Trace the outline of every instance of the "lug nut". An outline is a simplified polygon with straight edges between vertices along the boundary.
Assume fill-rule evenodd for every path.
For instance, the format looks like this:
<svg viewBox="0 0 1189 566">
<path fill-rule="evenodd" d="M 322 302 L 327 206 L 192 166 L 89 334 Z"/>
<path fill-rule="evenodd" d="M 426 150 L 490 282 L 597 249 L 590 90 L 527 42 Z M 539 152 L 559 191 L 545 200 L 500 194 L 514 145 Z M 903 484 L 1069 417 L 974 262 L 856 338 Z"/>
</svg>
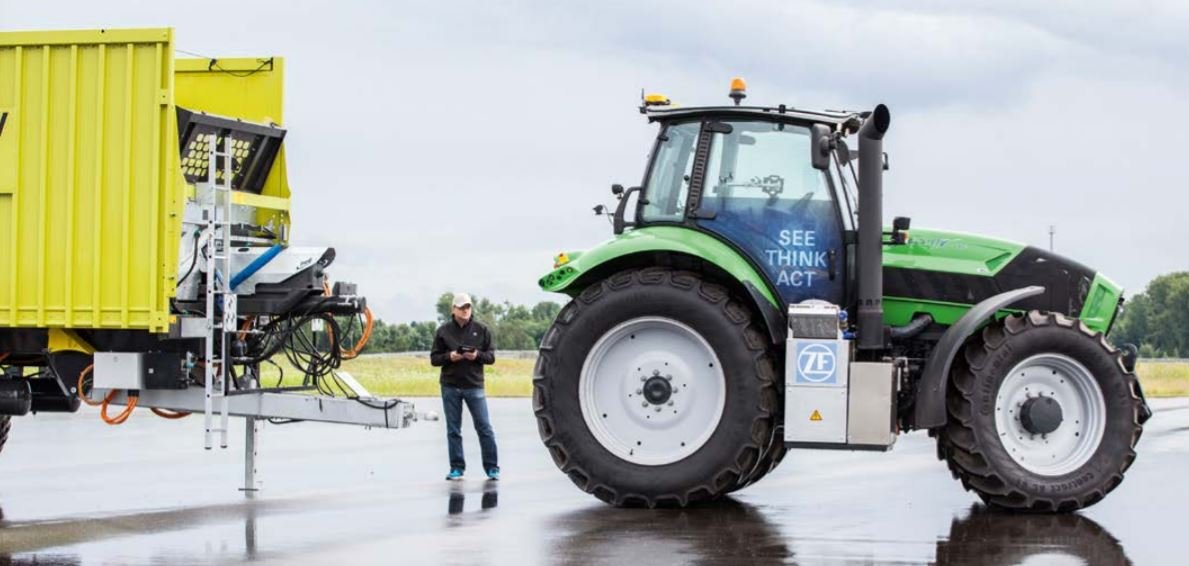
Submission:
<svg viewBox="0 0 1189 566">
<path fill-rule="evenodd" d="M 647 401 L 643 401 L 645 402 L 642 402 L 642 407 L 645 407 L 645 409 L 648 405 Z"/>
<path fill-rule="evenodd" d="M 642 382 L 644 382 L 648 379 L 644 376 L 640 376 L 640 381 Z"/>
<path fill-rule="evenodd" d="M 668 374 L 663 377 L 668 381 L 672 381 L 673 378 L 672 375 Z"/>
<path fill-rule="evenodd" d="M 638 388 L 636 391 L 636 393 L 637 395 L 642 394 L 642 389 Z"/>
<path fill-rule="evenodd" d="M 659 376 L 660 374 L 659 370 L 655 369 L 654 368 L 652 375 L 655 376 Z"/>
<path fill-rule="evenodd" d="M 661 412 L 662 408 L 659 406 L 658 405 L 655 409 L 656 412 Z"/>
<path fill-rule="evenodd" d="M 668 404 L 668 406 L 673 406 L 674 404 L 674 402 L 673 401 L 669 401 Z"/>
</svg>

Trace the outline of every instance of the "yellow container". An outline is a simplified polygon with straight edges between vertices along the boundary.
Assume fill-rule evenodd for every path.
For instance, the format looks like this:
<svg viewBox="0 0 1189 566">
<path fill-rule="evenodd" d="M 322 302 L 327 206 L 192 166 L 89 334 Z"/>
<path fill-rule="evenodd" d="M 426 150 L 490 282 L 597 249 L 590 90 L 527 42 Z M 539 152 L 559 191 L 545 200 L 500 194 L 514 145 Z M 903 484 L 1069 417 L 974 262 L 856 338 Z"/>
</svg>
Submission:
<svg viewBox="0 0 1189 566">
<path fill-rule="evenodd" d="M 167 330 L 176 281 L 182 213 L 188 188 L 181 171 L 175 99 L 186 108 L 250 120 L 281 122 L 281 59 L 179 62 L 178 84 L 186 87 L 176 92 L 172 29 L 0 32 L 0 328 L 50 328 Z M 258 213 L 288 225 L 288 192 L 282 153 L 271 171 L 261 196 L 269 205 Z M 254 61 L 269 62 L 249 75 L 226 68 L 252 65 Z"/>
</svg>

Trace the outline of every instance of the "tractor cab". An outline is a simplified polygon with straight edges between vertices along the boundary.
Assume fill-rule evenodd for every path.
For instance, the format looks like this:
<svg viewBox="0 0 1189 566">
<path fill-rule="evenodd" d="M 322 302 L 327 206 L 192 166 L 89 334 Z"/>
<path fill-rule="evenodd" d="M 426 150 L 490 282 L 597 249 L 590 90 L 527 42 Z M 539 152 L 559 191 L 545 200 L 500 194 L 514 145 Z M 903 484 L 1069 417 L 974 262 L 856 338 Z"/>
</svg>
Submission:
<svg viewBox="0 0 1189 566">
<path fill-rule="evenodd" d="M 856 185 L 852 169 L 847 169 L 849 149 L 840 163 L 828 147 L 824 159 L 814 160 L 815 132 L 824 133 L 829 143 L 858 128 L 864 116 L 858 113 L 834 112 L 808 112 L 784 107 L 749 107 L 737 106 L 676 108 L 649 101 L 659 97 L 647 97 L 642 110 L 650 121 L 661 125 L 635 208 L 635 222 L 618 221 L 617 226 L 682 226 L 705 232 L 735 246 L 765 276 L 784 305 L 816 298 L 840 305 L 852 303 L 846 282 L 853 275 L 846 259 L 852 255 L 856 226 L 856 199 L 850 188 Z M 737 80 L 733 93 L 742 94 L 742 82 Z"/>
</svg>

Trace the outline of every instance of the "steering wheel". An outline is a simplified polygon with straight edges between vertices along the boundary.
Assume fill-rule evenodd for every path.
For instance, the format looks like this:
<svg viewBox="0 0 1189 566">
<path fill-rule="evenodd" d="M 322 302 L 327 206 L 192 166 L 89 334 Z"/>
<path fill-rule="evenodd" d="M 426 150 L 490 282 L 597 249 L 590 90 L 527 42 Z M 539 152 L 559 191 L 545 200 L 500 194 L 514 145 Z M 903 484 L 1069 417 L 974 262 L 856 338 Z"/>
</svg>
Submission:
<svg viewBox="0 0 1189 566">
<path fill-rule="evenodd" d="M 752 183 L 760 186 L 762 191 L 772 199 L 776 199 L 784 190 L 784 178 L 778 175 L 773 174 L 762 178 L 757 177 L 752 179 Z"/>
</svg>

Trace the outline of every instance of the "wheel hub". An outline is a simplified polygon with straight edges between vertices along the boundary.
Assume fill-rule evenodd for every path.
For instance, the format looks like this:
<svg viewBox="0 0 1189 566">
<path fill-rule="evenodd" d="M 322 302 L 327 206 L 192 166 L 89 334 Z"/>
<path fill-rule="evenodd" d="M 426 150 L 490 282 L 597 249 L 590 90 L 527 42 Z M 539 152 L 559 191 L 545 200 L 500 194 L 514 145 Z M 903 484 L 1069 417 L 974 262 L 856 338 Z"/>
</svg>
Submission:
<svg viewBox="0 0 1189 566">
<path fill-rule="evenodd" d="M 726 400 L 726 379 L 717 355 L 701 335 L 683 323 L 662 317 L 641 317 L 626 321 L 611 329 L 592 346 L 579 379 L 579 400 L 583 418 L 596 441 L 619 458 L 641 465 L 665 465 L 684 459 L 702 447 L 715 431 L 722 416 Z"/>
<path fill-rule="evenodd" d="M 1030 472 L 1043 476 L 1055 477 L 1080 469 L 1094 454 L 1105 433 L 1106 409 L 1103 394 L 1093 374 L 1083 365 L 1070 357 L 1056 353 L 1046 353 L 1033 356 L 1019 363 L 1004 376 L 996 396 L 994 411 L 996 431 L 1004 449 L 1015 462 Z"/>
<path fill-rule="evenodd" d="M 1060 404 L 1051 397 L 1039 396 L 1027 400 L 1020 408 L 1020 422 L 1024 429 L 1033 434 L 1047 434 L 1056 430 L 1062 422 L 1063 413 Z"/>
<path fill-rule="evenodd" d="M 644 383 L 643 390 L 643 395 L 648 402 L 654 405 L 662 405 L 666 403 L 672 395 L 673 390 L 670 384 L 672 377 L 653 376 Z"/>
</svg>

